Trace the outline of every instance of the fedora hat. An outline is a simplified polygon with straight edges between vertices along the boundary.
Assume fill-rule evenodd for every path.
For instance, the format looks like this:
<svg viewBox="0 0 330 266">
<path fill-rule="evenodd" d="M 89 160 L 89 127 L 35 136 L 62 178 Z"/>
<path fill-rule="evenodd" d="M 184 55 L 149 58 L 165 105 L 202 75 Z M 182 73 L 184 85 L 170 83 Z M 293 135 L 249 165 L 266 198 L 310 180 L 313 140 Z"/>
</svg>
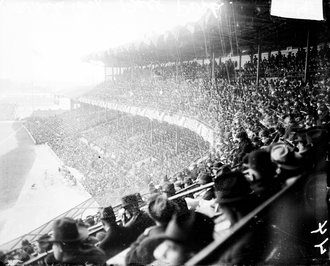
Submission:
<svg viewBox="0 0 330 266">
<path fill-rule="evenodd" d="M 137 193 L 135 194 L 130 194 L 123 197 L 122 196 L 121 202 L 122 200 L 122 207 L 124 208 L 131 205 L 136 206 L 138 206 L 139 202 L 139 198 L 137 194 L 139 194 Z"/>
<path fill-rule="evenodd" d="M 271 160 L 270 152 L 267 151 L 263 149 L 258 149 L 260 150 L 255 150 L 249 153 L 247 159 L 247 166 L 251 169 L 256 170 L 262 173 L 270 172 L 276 169 L 276 167 L 274 163 Z"/>
<path fill-rule="evenodd" d="M 294 170 L 299 169 L 302 165 L 302 156 L 298 153 L 293 151 L 289 146 L 284 143 L 277 143 L 273 145 L 270 147 L 271 160 L 279 166 L 277 167 L 287 170 Z"/>
<path fill-rule="evenodd" d="M 228 172 L 221 175 L 217 176 L 214 183 L 215 192 L 218 204 L 222 204 L 231 203 L 244 200 L 250 198 L 252 194 L 252 191 L 249 184 L 242 172 Z"/>
<path fill-rule="evenodd" d="M 168 199 L 165 195 L 161 195 L 157 194 L 152 196 L 149 202 L 148 207 L 148 211 L 152 219 L 159 222 L 164 223 L 168 223 L 176 212 L 178 208 L 176 204 L 172 201 L 168 200 Z"/>
<path fill-rule="evenodd" d="M 63 218 L 56 220 L 53 225 L 53 235 L 51 239 L 48 241 L 53 242 L 78 242 L 84 240 L 88 238 L 88 229 L 85 227 L 79 226 L 75 220 L 69 217 L 63 217 Z"/>
<path fill-rule="evenodd" d="M 163 192 L 168 193 L 172 195 L 173 193 L 173 196 L 176 192 L 174 184 L 175 183 L 167 182 L 163 184 L 162 190 Z"/>
<path fill-rule="evenodd" d="M 113 206 L 110 206 L 106 207 L 101 210 L 101 214 L 100 219 L 105 220 L 113 218 L 117 219 L 116 218 L 115 214 L 112 207 Z"/>
<path fill-rule="evenodd" d="M 185 246 L 186 247 L 193 250 L 198 250 L 204 247 L 213 241 L 214 223 L 212 219 L 204 214 L 198 212 L 190 211 L 187 214 L 178 216 L 178 215 L 173 216 L 172 220 L 169 223 L 164 234 L 159 235 L 159 238 L 166 240 L 170 240 Z"/>
<path fill-rule="evenodd" d="M 326 141 L 327 137 L 327 133 L 328 133 L 326 129 L 319 127 L 311 127 L 313 128 L 309 128 L 306 132 L 307 137 L 309 137 L 310 138 L 312 143 L 321 143 L 325 141 Z"/>
<path fill-rule="evenodd" d="M 206 172 L 203 172 L 198 175 L 198 179 L 201 184 L 206 184 L 212 182 L 213 180 L 212 181 L 212 176 L 210 174 Z"/>
</svg>

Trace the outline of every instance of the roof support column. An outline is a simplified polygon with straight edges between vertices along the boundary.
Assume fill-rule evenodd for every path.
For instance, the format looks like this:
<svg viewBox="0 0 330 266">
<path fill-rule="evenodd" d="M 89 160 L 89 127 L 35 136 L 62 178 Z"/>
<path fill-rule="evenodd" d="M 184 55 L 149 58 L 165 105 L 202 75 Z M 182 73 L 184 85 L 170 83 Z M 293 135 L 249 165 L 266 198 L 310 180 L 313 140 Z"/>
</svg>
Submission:
<svg viewBox="0 0 330 266">
<path fill-rule="evenodd" d="M 176 59 L 175 63 L 175 67 L 176 71 L 175 76 L 175 80 L 177 83 L 178 79 L 178 63 Z"/>
<path fill-rule="evenodd" d="M 260 31 L 258 28 L 257 39 L 258 37 L 257 43 L 258 47 L 258 51 L 257 54 L 258 52 L 257 68 L 256 86 L 259 87 L 260 70 L 260 68 L 261 55 L 260 42 Z"/>
<path fill-rule="evenodd" d="M 213 87 L 215 83 L 215 55 L 213 51 L 212 56 L 212 63 L 211 67 L 212 65 L 211 74 L 211 83 Z"/>
<path fill-rule="evenodd" d="M 240 72 L 241 68 L 242 55 L 240 50 L 238 55 L 239 57 L 239 61 L 238 66 Z"/>
<path fill-rule="evenodd" d="M 306 53 L 305 62 L 304 77 L 303 81 L 306 82 L 307 82 L 308 76 L 308 68 L 309 58 L 310 42 L 310 29 L 308 26 L 307 34 L 307 38 Z"/>
</svg>

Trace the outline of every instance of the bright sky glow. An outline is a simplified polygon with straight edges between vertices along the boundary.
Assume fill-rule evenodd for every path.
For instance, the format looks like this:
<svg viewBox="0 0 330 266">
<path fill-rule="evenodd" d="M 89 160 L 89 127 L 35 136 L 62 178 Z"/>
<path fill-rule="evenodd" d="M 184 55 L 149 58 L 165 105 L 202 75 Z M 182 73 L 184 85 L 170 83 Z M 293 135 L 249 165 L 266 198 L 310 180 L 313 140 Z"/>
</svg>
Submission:
<svg viewBox="0 0 330 266">
<path fill-rule="evenodd" d="M 134 1 L 76 0 L 0 0 L 0 79 L 11 79 L 15 81 L 28 82 L 35 84 L 68 84 L 83 85 L 100 83 L 103 79 L 103 66 L 97 66 L 82 62 L 82 58 L 89 54 L 105 50 L 137 40 L 143 39 L 146 34 L 157 33 L 162 33 L 174 27 L 198 20 L 208 7 L 212 1 L 174 1 L 138 0 Z"/>
</svg>

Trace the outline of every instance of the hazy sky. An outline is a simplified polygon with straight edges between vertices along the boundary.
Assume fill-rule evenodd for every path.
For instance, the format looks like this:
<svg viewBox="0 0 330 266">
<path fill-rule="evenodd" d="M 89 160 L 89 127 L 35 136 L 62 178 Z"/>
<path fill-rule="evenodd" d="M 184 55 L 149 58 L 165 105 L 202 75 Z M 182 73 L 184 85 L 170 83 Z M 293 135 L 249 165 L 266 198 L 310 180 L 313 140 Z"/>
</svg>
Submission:
<svg viewBox="0 0 330 266">
<path fill-rule="evenodd" d="M 189 22 L 198 20 L 212 1 L 183 1 L 129 0 L 125 1 L 85 0 L 0 0 L 0 78 L 4 78 L 38 84 L 54 83 L 79 84 L 91 84 L 100 83 L 103 79 L 103 67 L 81 62 L 83 56 L 143 38 L 146 33 L 157 32 L 164 32 L 179 24 L 184 25 Z"/>
</svg>

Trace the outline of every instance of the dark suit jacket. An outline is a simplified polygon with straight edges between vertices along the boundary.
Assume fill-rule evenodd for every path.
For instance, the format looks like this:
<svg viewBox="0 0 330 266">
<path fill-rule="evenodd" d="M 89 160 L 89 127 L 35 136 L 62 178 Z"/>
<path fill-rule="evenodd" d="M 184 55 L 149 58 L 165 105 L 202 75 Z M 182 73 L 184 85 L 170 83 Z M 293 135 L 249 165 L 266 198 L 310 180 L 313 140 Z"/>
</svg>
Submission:
<svg viewBox="0 0 330 266">
<path fill-rule="evenodd" d="M 146 212 L 140 211 L 138 214 L 134 215 L 125 227 L 128 228 L 130 233 L 129 238 L 131 242 L 131 243 L 137 239 L 144 231 L 147 228 L 155 225 L 154 221 L 151 218 Z"/>
<path fill-rule="evenodd" d="M 146 265 L 151 263 L 156 260 L 153 255 L 153 253 L 157 246 L 162 243 L 164 239 L 156 237 L 165 232 L 166 226 L 154 226 L 146 229 L 144 233 L 140 235 L 136 241 L 131 245 L 130 250 L 127 254 L 125 261 L 126 265 Z"/>
<path fill-rule="evenodd" d="M 105 252 L 107 260 L 108 259 L 109 259 L 128 247 L 133 241 L 130 236 L 131 236 L 130 230 L 127 228 L 116 224 L 116 225 L 111 226 L 111 228 L 106 233 L 106 235 L 104 239 L 100 242 L 99 247 Z"/>
</svg>

